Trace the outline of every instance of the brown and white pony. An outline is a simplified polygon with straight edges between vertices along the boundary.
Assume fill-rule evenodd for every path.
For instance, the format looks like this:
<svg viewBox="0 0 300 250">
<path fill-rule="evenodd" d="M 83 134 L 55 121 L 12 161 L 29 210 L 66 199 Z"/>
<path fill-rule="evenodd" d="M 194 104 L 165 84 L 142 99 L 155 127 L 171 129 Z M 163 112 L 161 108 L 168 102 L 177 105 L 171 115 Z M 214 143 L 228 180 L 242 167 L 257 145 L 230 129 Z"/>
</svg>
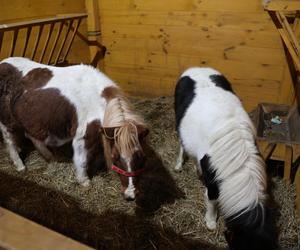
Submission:
<svg viewBox="0 0 300 250">
<path fill-rule="evenodd" d="M 138 177 L 145 169 L 145 156 L 143 150 L 144 137 L 148 134 L 148 130 L 142 118 L 133 112 L 128 101 L 121 93 L 117 85 L 105 75 L 98 70 L 86 65 L 79 65 L 60 68 L 37 63 L 25 58 L 12 57 L 4 60 L 0 63 L 0 128 L 10 156 L 18 170 L 24 170 L 25 166 L 20 157 L 22 136 L 30 139 L 38 151 L 49 161 L 53 156 L 48 147 L 58 147 L 71 141 L 73 150 L 73 161 L 76 171 L 78 182 L 85 186 L 89 185 L 89 180 L 87 174 L 87 167 L 94 158 L 104 150 L 106 162 L 115 171 L 120 175 L 124 195 L 127 200 L 134 199 L 138 189 Z"/>
</svg>

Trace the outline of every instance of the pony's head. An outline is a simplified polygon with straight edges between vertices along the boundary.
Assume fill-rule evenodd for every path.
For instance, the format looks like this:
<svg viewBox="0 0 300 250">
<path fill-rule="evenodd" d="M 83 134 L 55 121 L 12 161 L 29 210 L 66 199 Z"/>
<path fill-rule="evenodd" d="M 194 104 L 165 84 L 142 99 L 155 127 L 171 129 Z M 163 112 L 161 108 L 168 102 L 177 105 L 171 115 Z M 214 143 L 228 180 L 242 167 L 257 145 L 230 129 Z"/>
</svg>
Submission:
<svg viewBox="0 0 300 250">
<path fill-rule="evenodd" d="M 264 249 L 277 250 L 278 248 L 278 236 L 274 219 L 274 213 L 271 208 L 266 207 L 258 206 L 253 209 L 230 221 L 227 220 L 226 224 L 227 228 L 225 232 L 225 237 L 228 244 L 230 250 L 266 250 Z"/>
<path fill-rule="evenodd" d="M 122 188 L 122 192 L 126 200 L 134 200 L 139 190 L 139 178 L 141 174 L 147 170 L 146 157 L 144 152 L 145 138 L 149 131 L 148 129 L 139 116 L 135 115 L 132 111 L 127 101 L 122 97 L 119 96 L 111 100 L 107 105 L 104 117 L 104 122 L 102 130 L 105 154 L 106 161 L 108 166 L 111 166 L 112 170 L 118 173 L 120 177 Z"/>
</svg>

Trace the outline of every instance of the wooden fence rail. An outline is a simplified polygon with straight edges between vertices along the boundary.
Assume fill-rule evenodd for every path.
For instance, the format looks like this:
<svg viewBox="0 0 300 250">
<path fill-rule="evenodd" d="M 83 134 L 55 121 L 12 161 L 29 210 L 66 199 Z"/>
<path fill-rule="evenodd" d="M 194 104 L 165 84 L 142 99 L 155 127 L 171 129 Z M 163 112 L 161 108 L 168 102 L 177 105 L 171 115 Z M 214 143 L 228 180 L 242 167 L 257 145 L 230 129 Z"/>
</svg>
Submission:
<svg viewBox="0 0 300 250">
<path fill-rule="evenodd" d="M 59 15 L 52 17 L 21 22 L 5 24 L 0 24 L 0 57 L 4 51 L 3 41 L 6 32 L 12 32 L 12 37 L 10 40 L 10 47 L 8 56 L 20 56 L 25 57 L 26 54 L 28 58 L 36 61 L 50 65 L 64 65 L 68 64 L 67 58 L 76 35 L 89 46 L 97 46 L 98 52 L 91 64 L 95 67 L 99 60 L 104 57 L 105 51 L 105 47 L 98 43 L 96 44 L 90 44 L 90 41 L 78 31 L 80 25 L 83 19 L 87 18 L 87 13 L 81 13 L 79 14 L 71 14 Z M 25 31 L 25 38 L 19 40 L 23 40 L 23 46 L 20 54 L 16 52 L 16 43 L 17 45 L 19 34 Z M 33 47 L 29 48 L 29 43 L 33 38 Z M 37 30 L 33 36 L 33 30 Z M 37 50 L 41 47 L 40 51 Z M 44 38 L 42 43 L 42 37 Z"/>
</svg>

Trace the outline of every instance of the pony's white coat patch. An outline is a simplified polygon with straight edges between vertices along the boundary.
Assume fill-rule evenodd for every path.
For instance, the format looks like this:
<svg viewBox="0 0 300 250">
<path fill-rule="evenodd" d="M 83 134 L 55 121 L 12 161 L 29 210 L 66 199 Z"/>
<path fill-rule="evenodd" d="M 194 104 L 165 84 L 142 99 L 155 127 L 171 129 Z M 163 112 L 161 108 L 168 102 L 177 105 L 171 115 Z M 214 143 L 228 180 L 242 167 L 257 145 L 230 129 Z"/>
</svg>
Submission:
<svg viewBox="0 0 300 250">
<path fill-rule="evenodd" d="M 9 153 L 10 157 L 12 160 L 18 171 L 21 171 L 25 170 L 25 167 L 18 153 L 18 150 L 14 144 L 12 136 L 4 125 L 0 121 L 0 128 L 2 132 L 3 138 Z"/>
<path fill-rule="evenodd" d="M 126 199 L 127 198 L 135 199 L 135 187 L 133 182 L 133 178 L 132 177 L 128 177 L 128 186 L 125 191 L 124 194 Z M 127 168 L 128 168 L 128 172 L 131 172 L 132 170 L 130 164 L 130 160 L 126 160 Z"/>
</svg>

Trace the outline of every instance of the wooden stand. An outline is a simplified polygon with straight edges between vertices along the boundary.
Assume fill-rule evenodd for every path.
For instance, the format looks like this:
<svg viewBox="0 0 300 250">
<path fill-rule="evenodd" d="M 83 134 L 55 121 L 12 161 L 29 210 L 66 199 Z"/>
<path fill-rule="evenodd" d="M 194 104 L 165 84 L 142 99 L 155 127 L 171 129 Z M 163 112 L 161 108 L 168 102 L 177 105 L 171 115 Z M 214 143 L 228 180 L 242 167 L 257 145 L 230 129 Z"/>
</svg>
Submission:
<svg viewBox="0 0 300 250">
<path fill-rule="evenodd" d="M 264 8 L 268 12 L 274 23 L 281 37 L 287 60 L 294 86 L 295 92 L 296 101 L 299 108 L 300 104 L 300 89 L 299 85 L 300 57 L 300 46 L 299 42 L 295 33 L 299 24 L 300 8 L 300 1 L 294 0 L 269 0 L 265 1 Z M 284 180 L 288 183 L 290 183 L 291 165 L 293 158 L 293 149 L 291 145 L 286 145 L 285 150 Z M 298 169 L 295 180 L 296 186 L 297 197 L 296 201 L 299 214 L 300 216 L 300 169 Z M 287 18 L 292 19 L 292 22 L 289 22 Z"/>
<path fill-rule="evenodd" d="M 291 182 L 291 168 L 293 160 L 293 146 L 291 145 L 284 145 L 285 147 L 284 169 L 284 173 L 283 180 L 288 184 L 292 183 Z M 262 155 L 264 159 L 265 160 L 266 160 L 270 159 L 272 155 L 276 148 L 277 144 L 278 143 L 267 143 L 267 144 L 263 149 L 263 142 L 260 142 L 258 143 L 261 149 Z"/>
</svg>

